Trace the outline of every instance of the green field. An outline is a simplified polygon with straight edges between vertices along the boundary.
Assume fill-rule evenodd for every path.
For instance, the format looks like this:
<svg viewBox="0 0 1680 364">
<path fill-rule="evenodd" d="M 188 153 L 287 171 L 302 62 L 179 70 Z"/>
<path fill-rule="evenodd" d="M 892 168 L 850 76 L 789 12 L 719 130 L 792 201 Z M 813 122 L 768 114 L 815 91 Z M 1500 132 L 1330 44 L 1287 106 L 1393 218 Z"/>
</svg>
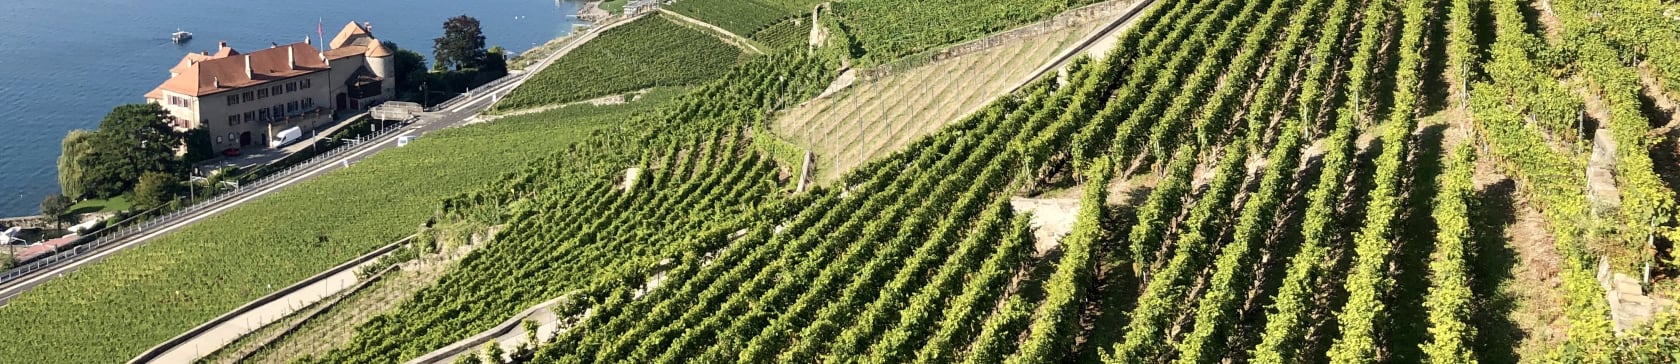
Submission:
<svg viewBox="0 0 1680 364">
<path fill-rule="evenodd" d="M 750 37 L 760 30 L 784 19 L 810 13 L 813 7 L 822 1 L 810 0 L 683 0 L 670 4 L 666 9 L 712 24 L 743 37 Z"/>
<path fill-rule="evenodd" d="M 852 55 L 863 60 L 865 64 L 878 64 L 941 46 L 979 38 L 986 35 L 1038 20 L 1078 6 L 1097 2 L 1097 0 L 1008 0 L 986 1 L 948 0 L 852 0 L 833 3 L 834 14 L 844 26 L 856 49 L 862 51 Z"/>
<path fill-rule="evenodd" d="M 600 8 L 613 14 L 622 14 L 625 6 L 626 6 L 629 0 L 607 0 L 600 5 Z"/>
<path fill-rule="evenodd" d="M 99 200 L 84 200 L 73 205 L 67 210 L 71 214 L 76 214 L 106 212 L 118 212 L 127 210 L 133 207 L 126 197 L 122 196 L 118 196 L 107 199 Z"/>
<path fill-rule="evenodd" d="M 492 123 L 446 130 L 426 135 L 406 147 L 385 151 L 341 170 L 294 185 L 52 281 L 14 299 L 0 311 L 0 336 L 32 338 L 0 346 L 0 363 L 121 363 L 143 350 L 244 303 L 412 233 L 438 209 L 438 201 L 549 154 L 597 130 L 610 129 L 632 114 L 668 99 L 669 92 L 628 105 L 604 107 L 571 107 L 544 113 L 511 117 Z M 74 350 L 59 350 L 69 343 L 99 343 Z"/>
<path fill-rule="evenodd" d="M 771 49 L 782 49 L 793 46 L 807 44 L 811 28 L 810 20 L 806 17 L 792 17 L 766 26 L 750 34 L 749 38 L 766 45 Z"/>
<path fill-rule="evenodd" d="M 692 85 L 715 79 L 743 56 L 740 50 L 705 32 L 677 24 L 661 16 L 651 16 L 608 30 L 564 56 L 503 99 L 492 109 L 499 112 L 566 103 L 653 87 Z"/>
</svg>

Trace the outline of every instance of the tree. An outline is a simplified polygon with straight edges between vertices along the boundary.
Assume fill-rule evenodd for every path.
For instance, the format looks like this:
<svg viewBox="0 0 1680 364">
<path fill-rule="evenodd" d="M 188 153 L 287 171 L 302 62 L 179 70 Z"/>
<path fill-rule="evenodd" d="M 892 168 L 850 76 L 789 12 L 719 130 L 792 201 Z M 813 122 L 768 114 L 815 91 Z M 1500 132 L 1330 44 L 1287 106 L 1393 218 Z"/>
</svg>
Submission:
<svg viewBox="0 0 1680 364">
<path fill-rule="evenodd" d="M 174 195 L 178 182 L 174 175 L 165 173 L 148 171 L 144 173 L 139 179 L 134 189 L 134 203 L 139 206 L 152 207 L 158 207 L 169 201 L 174 199 Z"/>
<path fill-rule="evenodd" d="M 97 136 L 94 132 L 86 130 L 72 130 L 65 138 L 62 143 L 62 153 L 58 161 L 58 172 L 62 195 L 75 199 L 85 197 L 87 192 L 86 188 L 89 169 L 95 154 L 94 138 Z"/>
<path fill-rule="evenodd" d="M 489 49 L 483 65 L 478 69 L 473 81 L 473 85 L 481 85 L 502 77 L 506 75 L 508 71 L 506 57 L 507 51 L 500 46 L 494 46 Z"/>
<path fill-rule="evenodd" d="M 507 55 L 509 52 L 499 45 L 491 47 L 488 51 L 484 65 L 480 68 L 481 72 L 492 74 L 499 78 L 500 77 L 507 74 Z"/>
<path fill-rule="evenodd" d="M 186 148 L 181 160 L 187 163 L 194 163 L 215 158 L 217 155 L 211 142 L 211 136 L 207 128 L 200 127 L 191 129 L 182 135 Z"/>
<path fill-rule="evenodd" d="M 99 130 L 85 140 L 90 151 L 71 155 L 69 166 L 75 167 L 71 174 L 74 179 L 80 181 L 79 186 L 74 183 L 64 187 L 79 187 L 80 193 L 76 197 L 105 198 L 120 194 L 132 187 L 143 173 L 150 171 L 174 173 L 184 170 L 184 166 L 175 156 L 175 150 L 183 143 L 183 136 L 172 129 L 168 122 L 172 117 L 157 104 L 125 104 L 115 108 L 103 120 Z M 66 195 L 79 191 L 67 190 Z M 74 141 L 67 137 L 66 144 Z"/>
<path fill-rule="evenodd" d="M 436 62 L 434 66 L 436 70 L 453 70 L 474 69 L 482 67 L 487 56 L 486 45 L 486 39 L 482 32 L 480 22 L 475 18 L 463 15 L 447 19 L 443 26 L 444 32 L 444 37 L 435 38 L 435 54 Z"/>
<path fill-rule="evenodd" d="M 47 195 L 40 205 L 42 215 L 53 221 L 58 229 L 62 230 L 64 221 L 65 221 L 71 205 L 71 200 L 66 196 L 59 194 Z"/>
<path fill-rule="evenodd" d="M 393 42 L 383 41 L 383 46 L 393 52 L 394 68 L 398 93 L 418 90 L 420 82 L 424 80 L 427 72 L 424 56 L 411 50 L 401 48 Z"/>
</svg>

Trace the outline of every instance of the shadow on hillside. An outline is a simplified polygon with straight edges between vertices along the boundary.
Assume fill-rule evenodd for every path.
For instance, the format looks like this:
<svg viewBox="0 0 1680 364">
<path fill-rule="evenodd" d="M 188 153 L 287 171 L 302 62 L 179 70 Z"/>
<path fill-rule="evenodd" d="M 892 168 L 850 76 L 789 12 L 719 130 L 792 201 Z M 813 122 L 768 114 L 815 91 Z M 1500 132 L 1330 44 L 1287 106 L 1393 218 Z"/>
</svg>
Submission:
<svg viewBox="0 0 1680 364">
<path fill-rule="evenodd" d="M 1308 203 L 1307 192 L 1313 188 L 1315 178 L 1322 169 L 1322 157 L 1314 157 L 1303 161 L 1304 168 L 1293 176 L 1294 183 L 1279 207 L 1278 214 L 1274 216 L 1275 223 L 1266 235 L 1265 244 L 1261 250 L 1262 257 L 1257 263 L 1255 281 L 1247 289 L 1248 294 L 1239 310 L 1236 328 L 1231 332 L 1225 356 L 1235 362 L 1247 362 L 1250 349 L 1259 344 L 1269 306 L 1273 304 L 1273 298 L 1287 273 L 1287 265 L 1298 251 L 1303 238 L 1301 232 L 1305 209 Z"/>
<path fill-rule="evenodd" d="M 1516 222 L 1515 197 L 1515 181 L 1504 179 L 1477 192 L 1470 213 L 1474 247 L 1468 264 L 1473 273 L 1471 286 L 1478 303 L 1470 323 L 1475 327 L 1478 333 L 1473 344 L 1481 362 L 1498 363 L 1516 363 L 1518 358 L 1515 348 L 1527 336 L 1511 318 L 1511 314 L 1516 310 L 1517 299 L 1499 288 L 1513 278 L 1512 271 L 1517 263 L 1516 253 L 1506 242 L 1504 238 L 1509 227 Z"/>
<path fill-rule="evenodd" d="M 1084 313 L 1081 317 L 1081 333 L 1071 361 L 1079 363 L 1102 363 L 1101 352 L 1110 348 L 1122 338 L 1129 314 L 1135 306 L 1141 284 L 1133 273 L 1132 264 L 1124 259 L 1126 250 L 1125 237 L 1121 232 L 1135 224 L 1136 212 L 1134 205 L 1111 207 L 1107 214 L 1110 218 L 1102 224 L 1105 231 L 1103 240 L 1099 246 L 1097 274 L 1085 304 Z"/>
<path fill-rule="evenodd" d="M 1439 192 L 1438 176 L 1444 171 L 1442 143 L 1446 125 L 1439 124 L 1426 127 L 1418 134 L 1413 155 L 1410 191 L 1407 211 L 1395 227 L 1398 238 L 1393 260 L 1399 271 L 1390 293 L 1391 311 L 1388 328 L 1390 360 L 1396 362 L 1420 362 L 1424 360 L 1420 345 L 1429 338 L 1428 310 L 1423 306 L 1430 287 L 1429 263 L 1435 246 L 1438 227 L 1432 216 L 1435 198 Z"/>
<path fill-rule="evenodd" d="M 1340 336 L 1336 314 L 1347 301 L 1345 282 L 1349 267 L 1355 258 L 1353 236 L 1364 223 L 1365 212 L 1375 181 L 1368 177 L 1375 175 L 1375 158 L 1381 154 L 1384 147 L 1382 139 L 1378 138 L 1370 141 L 1368 148 L 1355 151 L 1346 195 L 1339 199 L 1340 203 L 1327 231 L 1328 268 L 1319 277 L 1317 296 L 1311 308 L 1304 343 L 1296 360 L 1307 362 L 1328 362 L 1327 351 L 1336 338 Z"/>
</svg>

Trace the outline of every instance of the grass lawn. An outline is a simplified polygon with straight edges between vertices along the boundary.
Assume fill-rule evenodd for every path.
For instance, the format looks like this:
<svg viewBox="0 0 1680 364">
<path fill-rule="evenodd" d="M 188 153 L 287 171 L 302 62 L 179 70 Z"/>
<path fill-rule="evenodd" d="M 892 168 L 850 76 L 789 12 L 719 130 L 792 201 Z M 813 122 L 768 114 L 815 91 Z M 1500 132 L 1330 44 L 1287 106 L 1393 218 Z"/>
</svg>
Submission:
<svg viewBox="0 0 1680 364">
<path fill-rule="evenodd" d="M 437 210 L 442 199 L 487 182 L 601 129 L 609 128 L 669 98 L 646 97 L 632 104 L 600 107 L 580 106 L 429 133 L 405 147 L 385 151 L 350 166 L 280 190 L 43 284 L 0 307 L 0 337 L 29 338 L 0 346 L 0 363 L 121 363 L 152 346 L 231 309 L 414 232 Z M 89 343 L 74 350 L 61 350 L 68 343 Z"/>
<path fill-rule="evenodd" d="M 96 200 L 85 200 L 72 205 L 68 210 L 70 214 L 98 213 L 105 212 L 117 212 L 127 210 L 134 206 L 125 196 L 117 196 L 108 199 Z"/>
<path fill-rule="evenodd" d="M 601 9 L 613 14 L 622 14 L 624 9 L 628 2 L 628 0 L 609 0 L 598 5 Z"/>
</svg>

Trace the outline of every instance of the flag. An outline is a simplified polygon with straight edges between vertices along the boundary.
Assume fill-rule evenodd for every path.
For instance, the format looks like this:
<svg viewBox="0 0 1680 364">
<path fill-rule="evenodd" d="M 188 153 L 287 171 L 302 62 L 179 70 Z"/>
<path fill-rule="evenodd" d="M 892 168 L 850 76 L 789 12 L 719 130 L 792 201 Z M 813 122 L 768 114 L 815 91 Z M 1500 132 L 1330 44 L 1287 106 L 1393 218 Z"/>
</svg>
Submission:
<svg viewBox="0 0 1680 364">
<path fill-rule="evenodd" d="M 317 38 L 323 40 L 323 48 L 325 47 L 324 32 L 323 26 L 324 18 L 318 18 L 318 24 L 317 26 L 318 36 Z"/>
</svg>

